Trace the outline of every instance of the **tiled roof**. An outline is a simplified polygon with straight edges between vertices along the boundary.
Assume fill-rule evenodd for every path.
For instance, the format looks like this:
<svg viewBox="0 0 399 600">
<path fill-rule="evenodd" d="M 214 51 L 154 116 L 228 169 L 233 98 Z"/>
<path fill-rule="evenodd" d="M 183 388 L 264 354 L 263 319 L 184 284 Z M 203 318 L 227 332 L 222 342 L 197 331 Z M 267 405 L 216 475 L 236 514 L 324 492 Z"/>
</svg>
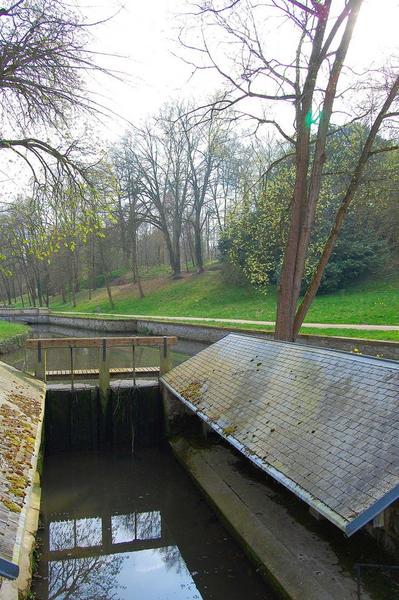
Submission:
<svg viewBox="0 0 399 600">
<path fill-rule="evenodd" d="M 40 444 L 41 428 L 43 417 L 45 390 L 45 384 L 28 376 L 13 368 L 0 362 L 0 558 L 13 563 L 17 565 L 23 535 L 26 513 L 35 472 Z"/>
<path fill-rule="evenodd" d="M 369 521 L 399 496 L 399 363 L 334 351 L 231 334 L 170 371 L 161 380 L 216 430 L 260 467 L 295 493 L 316 510 L 350 535 Z"/>
</svg>

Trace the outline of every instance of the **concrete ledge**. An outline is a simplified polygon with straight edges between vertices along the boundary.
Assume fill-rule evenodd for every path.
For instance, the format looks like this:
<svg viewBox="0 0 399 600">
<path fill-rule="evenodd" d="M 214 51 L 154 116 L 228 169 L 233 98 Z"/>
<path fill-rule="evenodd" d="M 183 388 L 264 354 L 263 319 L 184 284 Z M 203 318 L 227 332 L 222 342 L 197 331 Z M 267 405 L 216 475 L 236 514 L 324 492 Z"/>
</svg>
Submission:
<svg viewBox="0 0 399 600">
<path fill-rule="evenodd" d="M 18 577 L 15 581 L 8 581 L 4 580 L 0 586 L 0 600 L 18 600 L 27 597 L 31 585 L 32 577 L 32 556 L 36 541 L 36 536 L 39 524 L 41 491 L 39 474 L 36 471 L 35 479 L 31 493 L 30 502 L 25 521 L 25 528 L 21 545 L 21 556 L 19 565 L 20 569 L 20 573 Z"/>
<path fill-rule="evenodd" d="M 259 565 L 267 578 L 281 596 L 293 600 L 351 600 L 357 598 L 356 580 L 349 574 L 343 571 L 339 564 L 339 558 L 329 546 L 298 522 L 289 517 L 284 507 L 273 500 L 274 494 L 268 493 L 266 488 L 255 481 L 248 480 L 234 469 L 232 465 L 237 459 L 231 451 L 224 447 L 214 446 L 208 449 L 195 448 L 183 439 L 171 441 L 173 452 L 193 478 L 252 560 Z M 367 592 L 362 591 L 362 600 L 370 598 Z"/>
<path fill-rule="evenodd" d="M 27 593 L 31 574 L 31 553 L 37 526 L 39 512 L 40 490 L 37 472 L 41 441 L 41 434 L 44 411 L 45 385 L 38 381 L 3 363 L 0 363 L 0 518 L 0 556 L 15 565 L 19 565 L 19 577 L 13 582 L 4 581 L 0 582 L 0 600 L 13 599 L 19 593 Z"/>
</svg>

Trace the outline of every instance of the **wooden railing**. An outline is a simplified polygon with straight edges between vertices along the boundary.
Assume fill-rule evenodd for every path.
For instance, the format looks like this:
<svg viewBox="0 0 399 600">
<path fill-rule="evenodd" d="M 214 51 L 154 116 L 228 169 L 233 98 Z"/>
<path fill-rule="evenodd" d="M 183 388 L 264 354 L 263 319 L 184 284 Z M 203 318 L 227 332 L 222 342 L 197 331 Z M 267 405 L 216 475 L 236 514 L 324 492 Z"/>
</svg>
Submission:
<svg viewBox="0 0 399 600">
<path fill-rule="evenodd" d="M 177 338 L 173 336 L 130 336 L 132 337 L 84 338 L 78 338 L 72 337 L 68 338 L 28 339 L 26 343 L 26 349 L 36 350 L 34 376 L 44 381 L 57 379 L 71 380 L 72 386 L 75 379 L 89 379 L 98 378 L 100 390 L 106 391 L 109 387 L 111 377 L 132 377 L 135 383 L 137 377 L 164 374 L 171 368 L 171 362 L 170 347 L 177 343 Z M 99 348 L 98 369 L 76 369 L 74 362 L 74 352 L 75 348 Z M 69 363 L 70 368 L 57 371 L 48 371 L 46 367 L 46 360 L 47 350 L 56 349 L 69 349 L 70 353 Z M 147 367 L 141 368 L 136 366 L 136 348 L 141 347 L 155 347 L 159 347 L 159 367 Z M 132 366 L 128 368 L 111 368 L 109 350 L 116 347 L 132 349 Z"/>
</svg>

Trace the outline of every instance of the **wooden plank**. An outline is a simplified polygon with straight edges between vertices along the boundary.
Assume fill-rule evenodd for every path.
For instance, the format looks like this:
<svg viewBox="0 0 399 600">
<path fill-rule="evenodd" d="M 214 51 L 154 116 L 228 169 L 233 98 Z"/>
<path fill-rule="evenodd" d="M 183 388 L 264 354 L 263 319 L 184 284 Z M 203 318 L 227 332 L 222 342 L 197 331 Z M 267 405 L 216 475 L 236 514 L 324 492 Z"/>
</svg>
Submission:
<svg viewBox="0 0 399 600">
<path fill-rule="evenodd" d="M 33 349 L 37 348 L 40 341 L 42 349 L 53 348 L 63 348 L 61 347 L 75 348 L 102 347 L 103 338 L 71 338 L 54 338 L 28 339 L 26 342 L 26 348 Z M 106 337 L 107 348 L 116 347 L 149 346 L 163 346 L 165 340 L 168 347 L 177 343 L 177 337 L 173 336 L 133 336 L 129 337 Z"/>
<path fill-rule="evenodd" d="M 44 348 L 39 340 L 36 348 L 37 352 L 36 353 L 36 357 L 34 373 L 35 377 L 45 382 L 46 380 L 46 349 Z"/>
<path fill-rule="evenodd" d="M 99 369 L 83 369 L 81 370 L 75 370 L 73 374 L 81 376 L 99 375 Z M 71 370 L 53 370 L 51 371 L 47 371 L 46 375 L 50 377 L 55 376 L 71 376 Z M 110 368 L 110 373 L 115 375 L 122 374 L 133 374 L 133 368 Z M 135 369 L 137 373 L 159 373 L 160 370 L 159 367 L 139 367 Z"/>
<path fill-rule="evenodd" d="M 167 373 L 171 368 L 171 355 L 166 335 L 163 338 L 162 344 L 159 349 L 160 351 L 160 373 L 163 375 Z"/>
<path fill-rule="evenodd" d="M 84 379 L 99 379 L 99 369 L 83 369 L 81 370 L 74 371 L 75 378 Z M 47 371 L 46 376 L 47 380 L 64 379 L 69 379 L 71 376 L 71 371 L 67 370 L 54 370 L 52 371 Z M 135 372 L 138 377 L 143 376 L 158 376 L 161 370 L 157 367 L 140 367 L 135 369 Z M 124 377 L 133 377 L 133 368 L 114 368 L 109 371 L 111 378 Z"/>
</svg>

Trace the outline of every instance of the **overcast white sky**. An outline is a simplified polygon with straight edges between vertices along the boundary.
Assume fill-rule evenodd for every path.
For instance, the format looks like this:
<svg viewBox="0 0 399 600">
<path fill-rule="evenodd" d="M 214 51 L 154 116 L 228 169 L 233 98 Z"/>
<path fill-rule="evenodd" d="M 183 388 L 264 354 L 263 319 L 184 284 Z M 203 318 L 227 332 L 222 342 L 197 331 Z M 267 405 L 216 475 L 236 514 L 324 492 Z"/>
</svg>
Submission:
<svg viewBox="0 0 399 600">
<path fill-rule="evenodd" d="M 177 33 L 181 15 L 190 10 L 189 0 L 70 0 L 77 3 L 81 11 L 93 22 L 117 13 L 113 19 L 93 30 L 92 49 L 107 54 L 117 54 L 125 58 L 104 58 L 103 65 L 122 72 L 120 81 L 94 73 L 88 86 L 98 94 L 98 101 L 123 117 L 108 119 L 97 126 L 98 136 L 104 140 L 116 140 L 126 129 L 129 121 L 137 124 L 141 119 L 156 112 L 164 102 L 172 98 L 192 98 L 201 102 L 223 85 L 216 73 L 207 70 L 190 77 L 192 69 L 174 54 L 183 53 L 177 42 Z M 380 65 L 393 54 L 399 55 L 398 31 L 399 17 L 399 0 L 365 0 L 351 47 L 348 61 L 360 70 L 371 65 Z M 22 162 L 12 157 L 7 161 L 7 168 L 0 169 L 0 178 L 3 188 L 2 196 L 13 196 L 26 185 L 30 175 Z M 285 43 L 281 36 L 276 36 L 276 46 Z"/>
<path fill-rule="evenodd" d="M 118 14 L 108 22 L 95 29 L 94 49 L 107 53 L 121 55 L 120 59 L 104 59 L 104 63 L 111 68 L 122 71 L 123 83 L 108 78 L 100 77 L 100 89 L 98 85 L 99 77 L 96 73 L 94 86 L 103 96 L 103 103 L 126 119 L 136 122 L 147 115 L 154 114 L 163 103 L 172 97 L 208 96 L 219 85 L 217 76 L 208 72 L 191 78 L 192 69 L 175 55 L 181 50 L 177 41 L 177 35 L 179 15 L 188 10 L 188 2 L 184 0 L 92 0 L 77 0 L 81 10 L 92 19 L 102 18 L 119 10 Z M 115 130 L 124 129 L 126 125 L 122 121 L 119 125 L 115 122 Z"/>
<path fill-rule="evenodd" d="M 204 98 L 212 93 L 220 85 L 217 75 L 209 71 L 190 77 L 191 69 L 173 53 L 179 53 L 177 37 L 178 16 L 190 10 L 189 0 L 77 0 L 82 11 L 91 19 L 103 18 L 120 9 L 119 15 L 97 29 L 94 42 L 96 49 L 108 53 L 119 54 L 127 58 L 109 61 L 109 65 L 124 72 L 122 76 L 126 83 L 97 78 L 93 85 L 103 96 L 103 102 L 125 118 L 135 122 L 143 116 L 154 113 L 170 96 Z M 378 66 L 394 53 L 399 54 L 398 32 L 399 18 L 399 0 L 366 0 L 362 8 L 348 59 L 349 63 L 361 69 L 373 63 Z M 113 123 L 109 130 L 117 134 L 125 128 L 123 122 Z"/>
</svg>

